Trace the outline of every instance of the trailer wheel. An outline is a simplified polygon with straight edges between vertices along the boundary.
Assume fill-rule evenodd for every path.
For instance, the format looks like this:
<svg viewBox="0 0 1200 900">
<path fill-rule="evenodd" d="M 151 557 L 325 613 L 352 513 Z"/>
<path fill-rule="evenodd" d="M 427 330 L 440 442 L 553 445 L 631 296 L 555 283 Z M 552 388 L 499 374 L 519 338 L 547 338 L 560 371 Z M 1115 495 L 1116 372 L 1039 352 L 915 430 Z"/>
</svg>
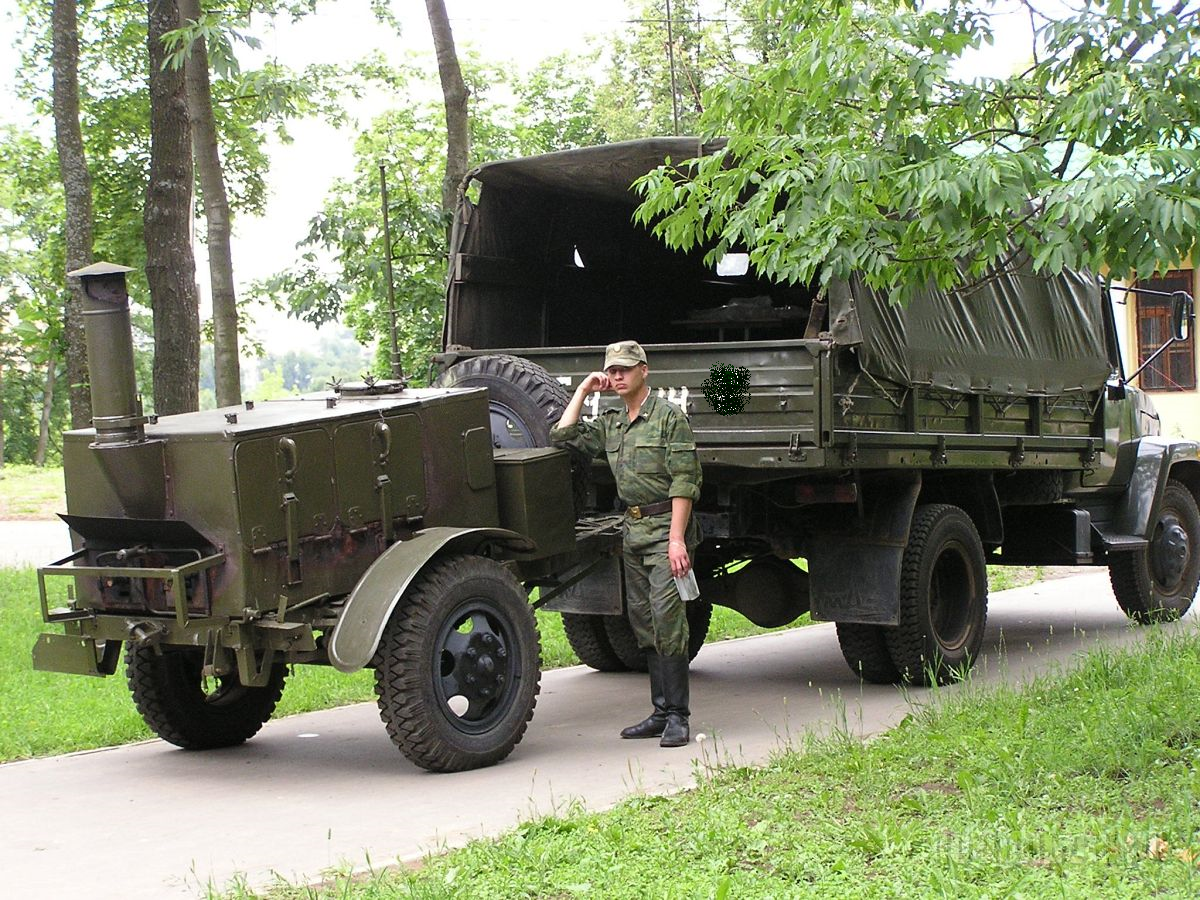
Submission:
<svg viewBox="0 0 1200 900">
<path fill-rule="evenodd" d="M 900 590 L 900 625 L 883 629 L 892 662 L 903 681 L 919 684 L 946 683 L 960 677 L 972 664 L 982 644 L 986 618 L 987 586 L 984 550 L 973 522 L 962 509 L 951 505 L 931 504 L 918 507 L 914 514 L 910 535 L 903 557 Z"/>
<path fill-rule="evenodd" d="M 851 670 L 863 680 L 877 684 L 892 684 L 900 681 L 900 674 L 891 658 L 883 626 L 857 623 L 836 622 L 837 636 L 842 653 Z"/>
<path fill-rule="evenodd" d="M 1200 513 L 1192 493 L 1179 481 L 1171 479 L 1166 487 L 1149 546 L 1138 550 L 1111 554 L 1109 563 L 1110 579 L 1117 602 L 1129 618 L 1143 625 L 1177 620 L 1190 608 L 1200 582 Z"/>
<path fill-rule="evenodd" d="M 563 612 L 562 619 L 565 633 L 570 646 L 582 663 L 598 671 L 605 672 L 627 671 L 628 667 L 615 652 L 608 638 L 603 616 Z"/>
<path fill-rule="evenodd" d="M 645 672 L 647 668 L 645 652 L 638 644 L 626 614 L 598 617 L 603 619 L 606 636 L 613 651 L 627 669 Z M 688 658 L 693 661 L 704 644 L 711 622 L 712 604 L 699 599 L 684 604 L 688 625 Z"/>
<path fill-rule="evenodd" d="M 381 717 L 394 744 L 415 764 L 431 771 L 451 772 L 491 765 L 505 758 L 521 739 L 534 710 L 540 677 L 540 645 L 534 615 L 524 590 L 509 571 L 495 561 L 472 555 L 455 555 L 442 560 L 420 574 L 409 587 L 388 624 L 375 658 L 375 687 Z"/>
<path fill-rule="evenodd" d="M 152 647 L 130 645 L 126 653 L 127 680 L 135 704 L 143 719 L 153 732 L 167 742 L 188 750 L 212 749 L 238 745 L 255 735 L 270 717 L 282 693 L 288 668 L 284 664 L 273 665 L 268 684 L 261 687 L 248 687 L 241 684 L 236 673 L 205 679 L 202 674 L 203 649 L 198 647 L 164 646 L 159 653 Z"/>
<path fill-rule="evenodd" d="M 435 385 L 445 387 L 487 387 L 493 445 L 497 448 L 525 448 L 550 446 L 549 432 L 558 422 L 570 401 L 570 392 L 544 368 L 526 359 L 506 354 L 499 354 L 469 358 L 450 367 L 436 379 Z M 585 509 L 591 460 L 571 450 L 572 489 L 577 516 Z"/>
</svg>

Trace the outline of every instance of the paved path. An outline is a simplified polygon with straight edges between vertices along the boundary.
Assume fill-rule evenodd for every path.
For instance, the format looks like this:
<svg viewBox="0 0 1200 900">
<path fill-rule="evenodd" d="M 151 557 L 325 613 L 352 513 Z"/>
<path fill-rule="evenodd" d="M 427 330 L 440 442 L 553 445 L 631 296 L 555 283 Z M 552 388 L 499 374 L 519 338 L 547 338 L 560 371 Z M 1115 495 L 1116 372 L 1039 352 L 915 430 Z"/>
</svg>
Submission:
<svg viewBox="0 0 1200 900">
<path fill-rule="evenodd" d="M 620 741 L 616 731 L 645 714 L 645 676 L 600 674 L 579 667 L 545 673 L 538 709 L 525 739 L 507 761 L 493 768 L 452 775 L 433 775 L 414 768 L 390 744 L 371 704 L 275 720 L 243 747 L 204 753 L 186 753 L 159 742 L 0 766 L 0 865 L 6 895 L 16 897 L 149 898 L 202 895 L 206 885 L 224 886 L 238 872 L 257 884 L 270 882 L 276 872 L 291 880 L 310 879 L 334 865 L 386 865 L 499 832 L 535 815 L 566 809 L 573 800 L 601 809 L 637 792 L 671 792 L 692 783 L 694 761 L 761 762 L 809 728 L 826 728 L 843 720 L 854 730 L 869 732 L 891 727 L 930 692 L 860 685 L 841 660 L 832 624 L 706 646 L 693 666 L 694 729 L 713 736 L 682 750 L 662 750 L 653 742 Z M 1104 570 L 994 595 L 984 656 L 976 670 L 983 681 L 1020 678 L 1064 664 L 1087 645 L 1128 643 L 1149 632 L 1127 626 L 1112 597 Z M 1170 628 L 1195 628 L 1195 617 Z"/>
<path fill-rule="evenodd" d="M 59 559 L 71 552 L 69 529 L 61 520 L 47 521 L 2 520 L 0 524 L 0 567 L 20 567 L 44 565 Z"/>
</svg>

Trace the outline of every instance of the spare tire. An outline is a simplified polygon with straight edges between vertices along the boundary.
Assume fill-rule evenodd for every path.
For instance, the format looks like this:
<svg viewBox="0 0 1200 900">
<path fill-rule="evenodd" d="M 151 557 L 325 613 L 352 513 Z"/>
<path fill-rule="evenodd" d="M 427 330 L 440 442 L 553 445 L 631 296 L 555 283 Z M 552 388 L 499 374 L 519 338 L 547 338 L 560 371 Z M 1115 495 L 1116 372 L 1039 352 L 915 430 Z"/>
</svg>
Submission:
<svg viewBox="0 0 1200 900">
<path fill-rule="evenodd" d="M 435 384 L 442 387 L 486 387 L 489 392 L 493 445 L 499 449 L 549 446 L 549 431 L 560 419 L 570 399 L 567 389 L 542 367 L 525 359 L 509 355 L 488 355 L 466 359 L 452 366 L 439 376 Z"/>
<path fill-rule="evenodd" d="M 566 388 L 544 368 L 528 360 L 507 354 L 496 354 L 469 358 L 453 365 L 436 379 L 435 386 L 460 388 L 487 387 L 493 444 L 496 449 L 543 447 L 550 445 L 549 432 L 557 424 L 571 398 Z M 573 451 L 571 464 L 576 515 L 580 515 L 587 504 L 589 460 Z"/>
</svg>

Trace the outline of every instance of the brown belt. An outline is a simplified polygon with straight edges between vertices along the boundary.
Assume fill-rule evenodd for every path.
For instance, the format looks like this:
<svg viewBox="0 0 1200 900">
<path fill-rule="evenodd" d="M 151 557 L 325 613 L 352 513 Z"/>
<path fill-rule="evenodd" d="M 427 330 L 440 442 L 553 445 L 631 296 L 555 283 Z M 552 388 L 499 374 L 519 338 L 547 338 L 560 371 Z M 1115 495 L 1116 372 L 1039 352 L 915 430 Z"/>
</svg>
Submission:
<svg viewBox="0 0 1200 900">
<path fill-rule="evenodd" d="M 672 511 L 672 500 L 668 499 L 663 501 L 637 506 L 629 506 L 626 511 L 627 515 L 633 519 L 640 519 L 644 517 L 658 515 Z"/>
</svg>

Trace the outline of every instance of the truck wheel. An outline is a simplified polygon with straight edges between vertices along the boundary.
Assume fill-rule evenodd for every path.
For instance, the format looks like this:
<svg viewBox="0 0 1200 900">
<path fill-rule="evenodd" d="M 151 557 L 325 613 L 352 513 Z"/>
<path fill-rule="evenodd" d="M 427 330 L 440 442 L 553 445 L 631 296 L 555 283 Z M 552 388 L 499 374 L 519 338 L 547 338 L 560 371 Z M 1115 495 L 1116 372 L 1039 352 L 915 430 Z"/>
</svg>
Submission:
<svg viewBox="0 0 1200 900">
<path fill-rule="evenodd" d="M 903 681 L 919 684 L 944 684 L 962 675 L 971 665 L 982 644 L 986 618 L 987 586 L 984 550 L 974 524 L 963 510 L 953 505 L 931 504 L 917 507 L 903 557 L 900 590 L 900 625 L 883 629 L 892 662 Z"/>
<path fill-rule="evenodd" d="M 640 647 L 626 614 L 601 616 L 609 645 L 626 670 L 644 672 L 648 670 L 644 649 Z"/>
<path fill-rule="evenodd" d="M 1200 583 L 1200 515 L 1195 498 L 1181 482 L 1172 479 L 1167 484 L 1149 546 L 1138 550 L 1111 554 L 1109 565 L 1111 584 L 1118 603 L 1127 616 L 1142 625 L 1178 620 L 1190 607 Z"/>
<path fill-rule="evenodd" d="M 688 645 L 689 660 L 694 660 L 704 644 L 710 626 L 713 608 L 711 603 L 705 602 L 702 598 L 685 604 L 687 615 L 689 631 L 689 640 Z"/>
<path fill-rule="evenodd" d="M 445 558 L 419 575 L 409 587 L 385 629 L 374 663 L 376 671 L 375 686 L 381 717 L 393 742 L 412 762 L 431 771 L 451 772 L 491 765 L 505 758 L 520 740 L 533 713 L 540 677 L 540 645 L 534 614 L 524 590 L 509 571 L 494 561 L 470 554 Z"/>
<path fill-rule="evenodd" d="M 842 653 L 851 670 L 863 680 L 877 684 L 892 684 L 900 681 L 900 674 L 891 658 L 883 626 L 857 623 L 836 622 L 836 631 Z"/>
<path fill-rule="evenodd" d="M 626 614 L 602 616 L 605 632 L 614 653 L 628 669 L 636 671 L 647 671 L 645 651 L 640 648 Z M 696 600 L 684 604 L 688 623 L 688 656 L 691 661 L 697 656 L 706 638 L 712 615 L 712 605 L 702 600 Z"/>
<path fill-rule="evenodd" d="M 255 735 L 270 717 L 282 693 L 288 669 L 282 664 L 273 666 L 268 684 L 261 687 L 243 687 L 235 673 L 206 679 L 202 677 L 203 649 L 198 647 L 163 646 L 160 654 L 150 647 L 131 646 L 126 651 L 127 681 L 139 713 L 153 732 L 167 742 L 188 750 L 212 749 L 238 745 Z"/>
<path fill-rule="evenodd" d="M 470 358 L 454 365 L 440 375 L 434 384 L 443 387 L 484 387 L 488 389 L 493 445 L 497 448 L 525 448 L 550 446 L 549 431 L 556 425 L 570 400 L 570 392 L 541 366 L 516 356 L 498 354 Z M 572 450 L 571 459 L 573 497 L 577 516 L 582 513 L 587 501 L 590 460 Z"/>
<path fill-rule="evenodd" d="M 598 671 L 605 672 L 626 671 L 628 668 L 614 651 L 608 638 L 603 617 L 598 615 L 571 613 L 563 613 L 562 618 L 565 634 L 571 647 L 582 663 Z"/>
</svg>

